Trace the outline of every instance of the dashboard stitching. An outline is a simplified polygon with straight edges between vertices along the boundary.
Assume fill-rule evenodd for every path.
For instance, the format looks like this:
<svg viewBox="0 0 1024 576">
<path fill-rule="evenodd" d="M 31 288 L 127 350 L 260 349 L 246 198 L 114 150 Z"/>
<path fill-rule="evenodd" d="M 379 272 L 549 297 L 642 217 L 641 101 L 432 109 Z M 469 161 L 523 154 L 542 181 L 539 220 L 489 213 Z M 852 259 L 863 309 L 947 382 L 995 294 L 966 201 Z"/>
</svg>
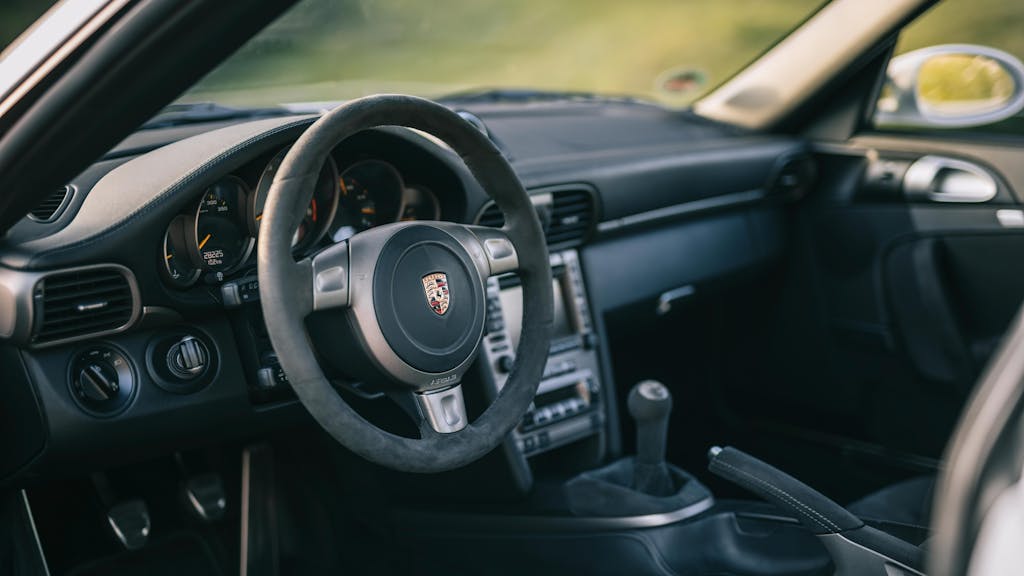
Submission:
<svg viewBox="0 0 1024 576">
<path fill-rule="evenodd" d="M 100 241 L 154 209 L 205 172 L 218 165 L 240 151 L 246 149 L 251 145 L 283 132 L 288 131 L 300 126 L 311 124 L 315 120 L 307 117 L 300 120 L 296 120 L 251 137 L 218 154 L 173 183 L 152 199 L 127 217 L 113 225 L 91 236 L 76 241 L 72 243 L 49 250 L 40 252 L 29 259 L 29 268 L 41 258 L 83 247 Z"/>
</svg>

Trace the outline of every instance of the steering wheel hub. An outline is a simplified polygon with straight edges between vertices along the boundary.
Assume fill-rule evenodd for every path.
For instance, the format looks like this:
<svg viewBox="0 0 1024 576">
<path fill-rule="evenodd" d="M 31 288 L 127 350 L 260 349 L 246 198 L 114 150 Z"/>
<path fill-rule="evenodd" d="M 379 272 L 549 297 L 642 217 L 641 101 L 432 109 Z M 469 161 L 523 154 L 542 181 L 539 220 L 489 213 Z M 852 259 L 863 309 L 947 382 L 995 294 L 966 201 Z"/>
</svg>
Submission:
<svg viewBox="0 0 1024 576">
<path fill-rule="evenodd" d="M 422 372 L 439 374 L 453 370 L 475 355 L 484 327 L 486 304 L 482 278 L 470 256 L 457 240 L 447 233 L 428 225 L 411 225 L 398 231 L 387 242 L 378 257 L 373 279 L 373 305 L 377 322 L 390 349 L 409 366 Z"/>
</svg>

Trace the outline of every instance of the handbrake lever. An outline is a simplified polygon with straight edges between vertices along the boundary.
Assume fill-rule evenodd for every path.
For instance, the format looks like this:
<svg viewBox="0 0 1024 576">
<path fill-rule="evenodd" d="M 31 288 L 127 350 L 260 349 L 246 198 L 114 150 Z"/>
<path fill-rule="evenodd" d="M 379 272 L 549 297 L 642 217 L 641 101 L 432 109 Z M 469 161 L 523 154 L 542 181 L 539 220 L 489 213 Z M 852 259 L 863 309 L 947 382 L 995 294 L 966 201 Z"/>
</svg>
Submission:
<svg viewBox="0 0 1024 576">
<path fill-rule="evenodd" d="M 837 576 L 854 575 L 868 575 L 891 576 L 895 574 L 923 575 L 923 553 L 919 548 L 886 533 L 865 525 L 862 520 L 832 500 L 793 477 L 758 459 L 732 447 L 713 447 L 709 452 L 709 471 L 740 486 L 792 513 L 800 522 L 819 538 L 833 559 Z"/>
</svg>

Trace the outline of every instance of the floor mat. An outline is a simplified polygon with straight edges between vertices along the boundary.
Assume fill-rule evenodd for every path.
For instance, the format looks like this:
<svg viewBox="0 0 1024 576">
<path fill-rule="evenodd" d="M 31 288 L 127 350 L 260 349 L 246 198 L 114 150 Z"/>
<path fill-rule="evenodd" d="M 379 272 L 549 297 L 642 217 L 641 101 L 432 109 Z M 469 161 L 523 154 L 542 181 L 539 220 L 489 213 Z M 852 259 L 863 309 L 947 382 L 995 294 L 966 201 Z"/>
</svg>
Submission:
<svg viewBox="0 0 1024 576">
<path fill-rule="evenodd" d="M 138 575 L 155 576 L 177 576 L 186 574 L 190 576 L 222 576 L 222 572 L 218 567 L 210 550 L 202 539 L 192 533 L 180 532 L 168 536 L 138 551 L 124 553 L 94 561 L 77 567 L 69 572 L 69 576 L 134 576 Z"/>
</svg>

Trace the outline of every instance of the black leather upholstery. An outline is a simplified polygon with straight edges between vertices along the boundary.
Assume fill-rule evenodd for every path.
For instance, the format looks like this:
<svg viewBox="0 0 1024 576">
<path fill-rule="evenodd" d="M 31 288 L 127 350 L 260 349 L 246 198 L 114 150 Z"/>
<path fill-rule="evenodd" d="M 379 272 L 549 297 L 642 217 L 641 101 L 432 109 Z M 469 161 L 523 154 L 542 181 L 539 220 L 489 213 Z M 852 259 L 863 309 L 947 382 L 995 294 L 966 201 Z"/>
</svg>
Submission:
<svg viewBox="0 0 1024 576">
<path fill-rule="evenodd" d="M 923 476 L 896 483 L 868 495 L 848 505 L 847 509 L 870 524 L 914 544 L 918 544 L 926 538 L 931 521 L 931 511 L 935 486 L 935 476 Z"/>
</svg>

